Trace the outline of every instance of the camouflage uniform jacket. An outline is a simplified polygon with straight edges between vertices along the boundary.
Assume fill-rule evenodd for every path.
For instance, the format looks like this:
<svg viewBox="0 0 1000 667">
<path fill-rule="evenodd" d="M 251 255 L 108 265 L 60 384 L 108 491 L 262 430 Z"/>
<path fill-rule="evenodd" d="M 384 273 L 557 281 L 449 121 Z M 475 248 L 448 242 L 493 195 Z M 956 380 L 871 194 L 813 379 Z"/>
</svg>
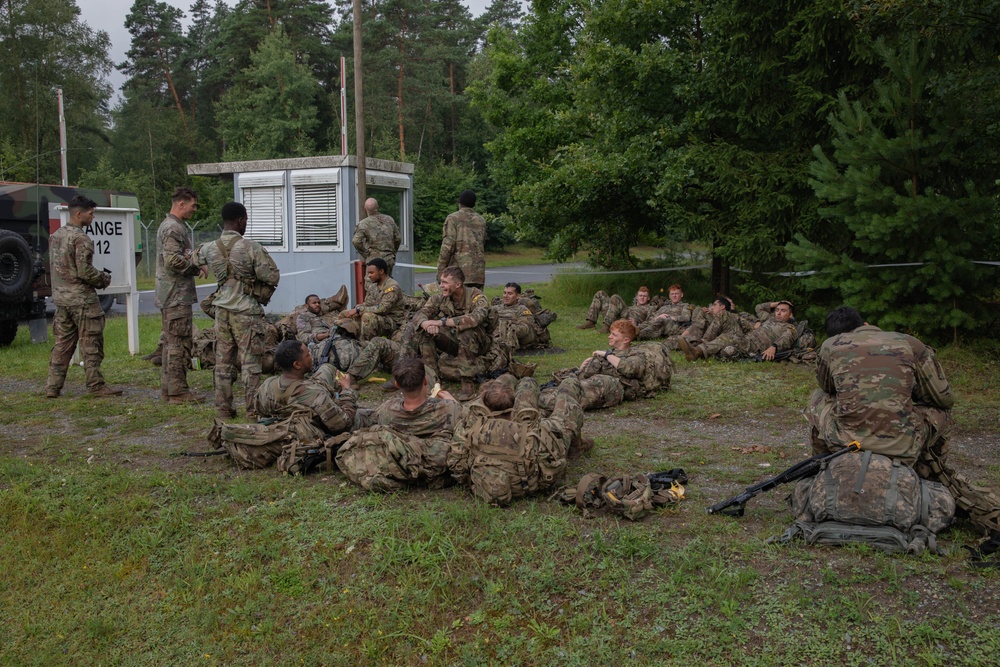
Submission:
<svg viewBox="0 0 1000 667">
<path fill-rule="evenodd" d="M 864 325 L 852 331 L 835 336 L 825 341 L 819 351 L 816 374 L 819 386 L 824 392 L 836 396 L 832 417 L 842 446 L 858 439 L 862 449 L 915 461 L 927 434 L 917 433 L 922 427 L 921 419 L 914 411 L 914 403 L 922 403 L 946 410 L 954 405 L 954 395 L 932 348 L 910 335 L 883 331 L 876 326 Z"/>
<path fill-rule="evenodd" d="M 297 412 L 309 412 L 312 416 L 312 423 L 330 435 L 335 435 L 350 429 L 353 423 L 357 407 L 358 393 L 350 389 L 340 389 L 338 394 L 330 384 L 321 377 L 300 381 L 285 401 L 280 400 L 283 393 L 291 383 L 280 375 L 268 378 L 262 383 L 254 399 L 257 414 L 263 417 L 285 419 Z"/>
<path fill-rule="evenodd" d="M 412 323 L 414 327 L 419 327 L 425 320 L 439 320 L 443 318 L 454 318 L 456 331 L 462 331 L 478 327 L 484 327 L 489 317 L 490 309 L 489 302 L 483 292 L 476 288 L 463 287 L 464 297 L 461 303 L 456 303 L 451 297 L 440 294 L 433 295 L 427 302 L 414 316 Z"/>
<path fill-rule="evenodd" d="M 630 306 L 621 314 L 623 318 L 631 320 L 637 324 L 641 324 L 649 319 L 656 309 L 656 305 L 649 303 L 642 305 L 634 303 Z M 610 326 L 611 323 L 606 323 Z"/>
<path fill-rule="evenodd" d="M 228 277 L 229 263 L 229 257 L 234 246 L 242 237 L 238 232 L 231 230 L 225 230 L 217 240 L 204 243 L 196 251 L 192 260 L 195 265 L 208 267 L 220 287 L 224 284 Z"/>
<path fill-rule="evenodd" d="M 762 353 L 769 347 L 773 345 L 777 353 L 789 349 L 793 346 L 797 336 L 795 326 L 790 323 L 782 323 L 772 318 L 763 322 L 759 328 L 751 330 L 745 334 L 744 339 L 746 343 L 746 351 L 750 354 Z"/>
<path fill-rule="evenodd" d="M 395 264 L 396 254 L 401 243 L 401 237 L 399 229 L 392 217 L 384 214 L 378 214 L 367 217 L 359 222 L 353 237 L 352 242 L 364 262 L 377 258 L 382 258 L 389 264 L 390 268 Z"/>
<path fill-rule="evenodd" d="M 605 357 L 592 357 L 589 363 L 579 374 L 580 380 L 600 374 L 612 376 L 619 379 L 625 389 L 625 400 L 634 400 L 652 395 L 645 387 L 648 383 L 646 375 L 652 373 L 652 369 L 647 362 L 647 357 L 636 347 L 630 347 L 625 350 L 613 351 L 613 355 L 619 359 L 619 363 L 616 368 Z"/>
<path fill-rule="evenodd" d="M 229 258 L 229 264 L 231 271 L 214 302 L 215 307 L 225 309 L 235 313 L 250 315 L 263 314 L 262 302 L 265 306 L 270 297 L 269 291 L 264 299 L 257 290 L 263 289 L 270 290 L 278 285 L 280 274 L 274 261 L 259 242 L 244 238 L 236 241 L 232 247 Z"/>
<path fill-rule="evenodd" d="M 313 342 L 317 333 L 329 333 L 331 328 L 329 323 L 322 315 L 318 315 L 307 309 L 297 315 L 295 322 L 296 326 L 296 339 L 305 344 Z"/>
<path fill-rule="evenodd" d="M 700 316 L 701 312 L 701 308 L 682 302 L 676 304 L 668 302 L 651 315 L 649 319 L 654 319 L 661 315 L 666 315 L 668 319 L 673 321 L 680 325 L 691 323 L 694 321 L 696 316 Z"/>
<path fill-rule="evenodd" d="M 186 228 L 180 220 L 169 213 L 160 224 L 157 233 L 156 279 L 155 305 L 162 309 L 183 305 L 192 305 L 196 300 L 196 293 L 194 276 L 198 274 L 199 268 L 188 254 L 193 248 Z"/>
<path fill-rule="evenodd" d="M 438 277 L 448 266 L 459 266 L 465 275 L 465 283 L 485 284 L 485 251 L 486 223 L 472 208 L 461 206 L 459 211 L 448 216 L 443 225 L 441 246 L 438 263 Z"/>
<path fill-rule="evenodd" d="M 412 411 L 404 408 L 403 403 L 404 398 L 400 395 L 389 399 L 378 407 L 373 417 L 372 423 L 390 426 L 398 432 L 423 439 L 432 438 L 445 438 L 450 440 L 456 427 L 460 421 L 462 413 L 462 404 L 457 402 L 435 397 L 428 398 L 425 403 Z"/>
<path fill-rule="evenodd" d="M 531 309 L 520 301 L 518 303 L 508 306 L 502 303 L 494 307 L 500 322 L 505 323 L 500 326 L 505 326 L 514 330 L 518 338 L 522 339 L 534 332 L 535 319 Z"/>
<path fill-rule="evenodd" d="M 404 323 L 403 294 L 398 282 L 388 276 L 381 285 L 376 285 L 366 293 L 363 304 L 358 305 L 357 309 L 358 313 L 369 313 L 389 317 L 397 328 Z"/>
<path fill-rule="evenodd" d="M 735 339 L 742 338 L 744 334 L 740 323 L 740 319 L 736 314 L 729 311 L 724 311 L 717 316 L 713 317 L 711 323 L 708 327 L 703 336 L 703 341 L 707 342 L 714 340 L 720 336 L 726 335 Z"/>
<path fill-rule="evenodd" d="M 52 234 L 49 239 L 49 246 L 52 288 L 52 297 L 56 306 L 66 307 L 99 306 L 99 299 L 94 288 L 105 288 L 111 281 L 110 275 L 96 269 L 93 265 L 94 243 L 87 233 L 80 227 L 65 225 Z"/>
</svg>

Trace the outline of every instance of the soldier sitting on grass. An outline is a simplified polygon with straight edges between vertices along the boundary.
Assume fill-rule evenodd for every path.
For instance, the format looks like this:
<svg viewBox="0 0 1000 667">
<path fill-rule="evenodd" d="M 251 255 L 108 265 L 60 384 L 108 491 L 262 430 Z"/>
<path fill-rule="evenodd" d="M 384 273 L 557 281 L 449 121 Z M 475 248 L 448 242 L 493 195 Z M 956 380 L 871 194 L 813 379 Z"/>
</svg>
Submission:
<svg viewBox="0 0 1000 667">
<path fill-rule="evenodd" d="M 609 296 L 604 290 L 597 291 L 594 296 L 584 323 L 575 327 L 582 330 L 595 328 L 599 316 L 603 316 L 604 323 L 599 330 L 602 334 L 610 331 L 608 323 L 621 319 L 629 319 L 637 326 L 646 321 L 655 309 L 650 300 L 650 292 L 648 287 L 642 285 L 638 290 L 631 306 L 626 305 L 625 300 L 619 294 Z"/>
</svg>

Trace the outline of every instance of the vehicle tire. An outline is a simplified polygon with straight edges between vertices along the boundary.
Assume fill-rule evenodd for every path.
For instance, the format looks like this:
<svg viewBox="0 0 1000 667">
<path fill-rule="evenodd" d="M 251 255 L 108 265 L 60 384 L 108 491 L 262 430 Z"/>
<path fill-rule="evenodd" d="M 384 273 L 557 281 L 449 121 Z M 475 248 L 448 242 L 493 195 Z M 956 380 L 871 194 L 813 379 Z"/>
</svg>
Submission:
<svg viewBox="0 0 1000 667">
<path fill-rule="evenodd" d="M 18 301 L 30 293 L 34 272 L 32 252 L 28 244 L 21 235 L 9 230 L 0 230 L 0 300 L 7 301 Z"/>
<path fill-rule="evenodd" d="M 113 306 L 116 302 L 116 295 L 111 294 L 109 295 L 99 295 L 99 299 L 100 305 L 102 309 L 106 315 L 109 313 Z"/>
<path fill-rule="evenodd" d="M 0 347 L 7 347 L 13 342 L 16 336 L 18 327 L 18 321 L 14 319 L 0 321 Z"/>
</svg>

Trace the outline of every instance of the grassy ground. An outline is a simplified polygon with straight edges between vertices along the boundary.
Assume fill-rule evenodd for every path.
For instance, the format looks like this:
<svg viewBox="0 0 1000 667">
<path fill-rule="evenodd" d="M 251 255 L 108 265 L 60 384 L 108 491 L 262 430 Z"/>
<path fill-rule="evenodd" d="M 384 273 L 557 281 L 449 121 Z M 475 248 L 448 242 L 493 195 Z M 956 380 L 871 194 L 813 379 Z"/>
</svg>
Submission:
<svg viewBox="0 0 1000 667">
<path fill-rule="evenodd" d="M 943 535 L 946 557 L 890 557 L 864 549 L 822 549 L 764 544 L 792 521 L 779 490 L 753 500 L 743 520 L 708 516 L 703 508 L 790 465 L 807 454 L 802 408 L 815 380 L 807 366 L 678 362 L 672 389 L 656 398 L 588 414 L 585 429 L 598 440 L 594 452 L 569 466 L 570 481 L 592 470 L 608 474 L 684 467 L 690 475 L 687 501 L 633 524 L 607 517 L 585 520 L 573 509 L 535 497 L 501 510 L 474 501 L 463 489 L 415 490 L 388 496 L 366 494 L 337 474 L 288 479 L 275 471 L 239 471 L 223 458 L 177 458 L 178 452 L 204 449 L 212 408 L 165 406 L 158 399 L 158 369 L 126 354 L 124 318 L 108 320 L 106 376 L 128 390 L 122 399 L 93 400 L 83 396 L 82 369 L 73 369 L 65 397 L 51 402 L 41 396 L 49 346 L 30 344 L 23 330 L 13 346 L 0 351 L 0 430 L 5 446 L 0 457 L 0 564 L 5 582 L 0 594 L 0 665 L 587 665 L 616 663 L 686 665 L 992 665 L 1000 645 L 1000 573 L 968 569 L 960 545 L 974 542 L 976 535 L 962 524 Z M 999 486 L 996 413 L 1000 358 L 994 345 L 973 349 L 946 349 L 940 356 L 960 396 L 952 461 L 977 480 Z M 585 311 L 563 304 L 560 291 L 548 290 L 545 303 L 561 312 L 552 336 L 565 353 L 537 357 L 540 376 L 607 345 L 604 335 L 574 329 Z M 139 320 L 144 349 L 156 344 L 158 318 Z M 190 374 L 196 388 L 211 390 L 210 371 Z M 372 405 L 382 396 L 366 386 L 363 402 Z M 752 445 L 768 449 L 747 454 L 736 448 Z"/>
</svg>

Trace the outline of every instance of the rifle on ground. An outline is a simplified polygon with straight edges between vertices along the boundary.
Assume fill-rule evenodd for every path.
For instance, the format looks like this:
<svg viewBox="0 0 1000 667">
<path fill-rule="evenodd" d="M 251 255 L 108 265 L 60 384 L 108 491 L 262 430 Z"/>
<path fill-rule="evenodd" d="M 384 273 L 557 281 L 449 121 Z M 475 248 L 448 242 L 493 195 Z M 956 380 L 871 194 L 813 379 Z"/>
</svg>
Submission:
<svg viewBox="0 0 1000 667">
<path fill-rule="evenodd" d="M 831 454 L 814 456 L 793 466 L 776 476 L 748 487 L 739 494 L 707 508 L 708 514 L 723 514 L 735 517 L 743 517 L 746 503 L 756 495 L 771 490 L 779 485 L 792 482 L 815 475 L 820 470 L 824 463 L 847 453 L 860 451 L 860 445 L 859 441 L 853 441 L 844 448 Z"/>
<path fill-rule="evenodd" d="M 787 350 L 776 352 L 772 361 L 777 362 L 790 357 L 797 351 L 793 348 Z M 763 362 L 765 361 L 761 353 L 756 354 L 748 357 L 741 358 L 740 361 L 747 362 Z"/>
</svg>

